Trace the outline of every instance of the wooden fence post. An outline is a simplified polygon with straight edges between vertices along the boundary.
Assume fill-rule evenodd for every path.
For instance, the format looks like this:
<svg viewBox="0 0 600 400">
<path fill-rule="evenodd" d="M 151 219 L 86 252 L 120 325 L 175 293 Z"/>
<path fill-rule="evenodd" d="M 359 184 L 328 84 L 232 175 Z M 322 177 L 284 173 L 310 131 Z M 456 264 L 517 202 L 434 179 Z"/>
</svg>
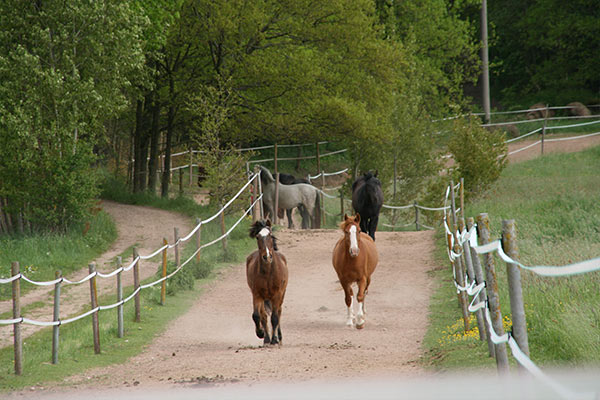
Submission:
<svg viewBox="0 0 600 400">
<path fill-rule="evenodd" d="M 99 329 L 98 310 L 92 314 L 92 325 L 94 346 L 94 350 L 95 354 L 100 354 L 101 349 L 100 348 Z M 91 305 L 92 309 L 98 308 L 98 302 L 96 282 L 96 275 L 90 279 L 90 285 Z M 88 265 L 88 269 L 90 274 L 96 272 L 96 264 L 93 262 Z"/>
<path fill-rule="evenodd" d="M 512 322 L 512 334 L 521 350 L 529 357 L 529 352 L 527 328 L 521 281 L 520 269 L 516 264 L 510 263 L 506 263 Z M 504 252 L 515 261 L 518 261 L 517 233 L 514 219 L 502 221 L 502 244 Z"/>
<path fill-rule="evenodd" d="M 413 204 L 415 211 L 415 220 L 416 230 L 418 231 L 420 230 L 419 219 L 419 210 L 418 205 L 416 201 L 415 200 Z"/>
<path fill-rule="evenodd" d="M 265 218 L 264 213 L 264 197 L 259 201 L 260 207 L 260 219 L 264 219 Z M 262 181 L 260 177 L 257 178 L 258 182 L 258 196 L 263 195 L 262 185 Z M 255 167 L 255 172 L 258 172 L 259 170 L 258 166 Z"/>
<path fill-rule="evenodd" d="M 275 192 L 274 207 L 273 214 L 274 212 L 273 219 L 273 225 L 277 224 L 278 220 L 279 199 L 279 185 L 280 187 L 279 178 L 279 173 L 277 172 L 275 176 Z"/>
<path fill-rule="evenodd" d="M 320 171 L 321 171 L 320 158 L 320 146 L 318 141 L 316 144 L 316 157 L 317 169 L 317 174 L 319 170 Z"/>
<path fill-rule="evenodd" d="M 543 156 L 544 152 L 544 148 L 545 134 L 547 124 L 548 114 L 549 113 L 548 104 L 546 104 L 545 114 L 544 115 L 544 120 L 541 135 L 541 153 Z"/>
<path fill-rule="evenodd" d="M 324 171 L 321 171 L 322 185 L 321 192 L 319 192 L 320 198 L 321 208 L 322 220 L 322 224 L 324 228 L 326 226 L 326 222 L 325 201 L 324 191 L 325 187 L 325 175 Z"/>
<path fill-rule="evenodd" d="M 189 170 L 189 186 L 191 187 L 193 184 L 193 151 L 190 147 L 189 153 L 190 157 L 189 156 L 190 161 Z"/>
<path fill-rule="evenodd" d="M 262 200 L 261 200 L 254 205 L 252 212 L 252 216 L 253 222 L 255 222 L 260 219 L 260 204 Z M 259 192 L 259 181 L 258 177 L 254 179 L 253 186 L 253 193 L 254 195 L 252 201 L 256 200 L 260 195 Z M 255 168 L 256 172 L 257 168 Z"/>
<path fill-rule="evenodd" d="M 278 172 L 278 147 L 277 143 L 274 143 L 274 172 L 277 176 Z M 276 182 L 279 182 L 277 179 Z"/>
<path fill-rule="evenodd" d="M 469 241 L 467 240 L 463 245 L 463 259 L 466 269 L 469 280 L 476 281 L 472 258 L 471 255 L 471 250 Z M 475 312 L 478 327 L 480 340 L 485 340 L 486 336 L 485 332 L 486 330 L 484 320 L 483 311 L 480 309 Z M 461 233 L 465 227 L 465 223 L 462 217 L 459 220 L 459 229 Z"/>
<path fill-rule="evenodd" d="M 118 326 L 117 337 L 122 338 L 124 335 L 124 329 L 123 304 L 120 304 L 117 308 L 117 318 Z M 123 301 L 122 273 L 122 271 L 117 273 L 117 302 Z M 117 256 L 117 268 L 122 268 L 122 260 L 121 256 Z"/>
<path fill-rule="evenodd" d="M 176 267 L 179 268 L 180 264 L 180 254 L 179 239 L 179 235 L 178 228 L 174 226 L 174 243 L 175 255 L 175 259 Z"/>
<path fill-rule="evenodd" d="M 498 336 L 502 336 L 505 332 L 504 331 L 499 299 L 498 287 L 493 256 L 490 252 L 484 256 L 487 296 L 488 294 L 488 305 L 492 322 L 492 327 Z M 499 373 L 504 374 L 509 372 L 508 356 L 505 342 L 495 345 L 496 362 Z M 489 218 L 487 213 L 482 213 L 477 216 L 477 223 L 479 236 L 483 245 L 490 242 Z"/>
<path fill-rule="evenodd" d="M 475 280 L 478 285 L 485 282 L 483 271 L 481 265 L 480 259 L 475 249 L 470 248 L 471 258 L 474 272 L 475 276 Z M 491 339 L 490 328 L 488 324 L 486 319 L 484 317 L 484 323 L 483 327 L 488 345 L 488 352 L 491 357 L 495 357 L 495 350 L 494 345 Z M 486 302 L 486 289 L 484 288 L 480 293 L 477 300 L 480 302 Z M 467 217 L 467 226 L 470 231 L 474 225 L 474 217 Z"/>
<path fill-rule="evenodd" d="M 162 252 L 162 273 L 161 278 L 165 278 L 167 274 L 167 255 L 168 247 L 165 247 L 163 251 Z M 164 306 L 166 303 L 166 279 L 161 282 L 161 297 L 160 304 Z M 165 238 L 163 238 L 163 246 L 169 246 L 168 245 L 168 240 Z"/>
<path fill-rule="evenodd" d="M 179 195 L 182 196 L 184 191 L 183 190 L 183 168 L 179 168 Z"/>
<path fill-rule="evenodd" d="M 455 253 L 460 254 L 461 252 L 461 247 L 459 243 L 458 244 L 459 238 L 456 236 L 457 224 L 455 200 L 454 185 L 452 180 L 451 182 L 451 202 L 452 224 L 452 233 L 454 241 L 454 245 L 452 249 Z M 468 310 L 468 297 L 466 292 L 461 290 L 457 295 L 458 299 L 458 302 L 462 312 L 465 332 L 470 330 L 470 313 Z M 462 266 L 462 261 L 459 255 L 452 263 L 456 280 L 459 286 L 463 287 L 465 286 L 464 277 L 464 270 Z"/>
<path fill-rule="evenodd" d="M 196 233 L 196 251 L 197 249 L 196 258 L 196 262 L 200 264 L 201 258 L 201 238 L 202 224 L 201 218 L 196 218 L 196 223 L 198 227 L 198 229 Z"/>
<path fill-rule="evenodd" d="M 14 351 L 14 367 L 15 375 L 22 375 L 23 353 L 21 331 L 21 321 L 20 321 L 13 324 Z M 21 319 L 20 294 L 20 277 L 12 282 L 12 290 L 13 312 L 13 319 Z M 11 267 L 11 272 L 12 276 L 20 275 L 20 267 L 19 262 L 12 262 Z"/>
<path fill-rule="evenodd" d="M 137 291 L 140 286 L 139 271 L 139 267 L 140 261 L 138 252 L 137 247 L 133 247 L 133 258 L 135 263 L 133 268 L 134 282 L 134 290 Z M 135 313 L 135 322 L 141 322 L 141 312 L 140 295 L 139 291 L 134 295 Z"/>
<path fill-rule="evenodd" d="M 345 212 L 344 209 L 344 195 L 343 188 L 341 188 L 340 191 L 340 210 L 341 208 L 340 217 L 341 221 L 344 221 L 344 216 Z"/>
<path fill-rule="evenodd" d="M 52 351 L 52 364 L 58 364 L 59 339 L 59 335 L 60 325 L 54 325 L 53 328 Z M 61 280 L 55 284 L 54 298 L 53 319 L 54 323 L 55 322 L 60 320 L 60 300 L 61 284 Z M 55 279 L 60 279 L 62 276 L 61 270 L 55 272 Z"/>
</svg>

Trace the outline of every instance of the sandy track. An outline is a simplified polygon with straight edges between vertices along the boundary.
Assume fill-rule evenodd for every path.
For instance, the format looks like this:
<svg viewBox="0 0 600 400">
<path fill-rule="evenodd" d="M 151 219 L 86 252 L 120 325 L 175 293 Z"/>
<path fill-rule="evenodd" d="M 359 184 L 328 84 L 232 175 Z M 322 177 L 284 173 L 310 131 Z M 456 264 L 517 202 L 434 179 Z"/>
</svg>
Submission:
<svg viewBox="0 0 600 400">
<path fill-rule="evenodd" d="M 118 237 L 109 250 L 96 260 L 97 270 L 105 273 L 114 270 L 116 257 L 132 246 L 137 245 L 139 254 L 144 255 L 150 254 L 163 245 L 163 237 L 167 237 L 172 244 L 174 232 L 173 228 L 178 226 L 180 234 L 186 234 L 194 228 L 189 217 L 179 214 L 150 207 L 145 207 L 121 204 L 109 201 L 102 201 L 102 208 L 113 217 L 118 231 Z M 64 285 L 61 289 L 61 318 L 78 315 L 81 311 L 84 304 L 90 304 L 90 293 L 89 282 L 78 285 Z M 38 287 L 21 297 L 21 307 L 37 302 L 44 302 L 46 305 L 23 315 L 28 318 L 43 321 L 51 321 L 53 310 L 53 286 L 51 287 Z M 116 277 L 104 279 L 97 278 L 98 296 L 108 293 L 116 293 Z M 0 348 L 11 345 L 13 341 L 13 330 L 12 325 L 1 325 L 0 330 Z M 140 271 L 140 278 L 144 279 L 154 274 L 157 270 L 157 265 L 147 261 L 142 261 Z M 87 266 L 66 277 L 73 281 L 80 280 L 89 274 Z M 43 328 L 34 325 L 22 324 L 22 334 L 24 338 Z M 123 274 L 123 286 L 133 285 L 133 271 Z M 0 301 L 0 312 L 12 311 L 12 301 Z M 132 259 L 132 254 L 122 260 L 124 265 L 128 265 Z"/>
<path fill-rule="evenodd" d="M 426 272 L 434 267 L 432 232 L 381 232 L 377 234 L 377 244 L 380 255 L 380 262 L 374 274 L 366 301 L 367 323 L 363 331 L 345 326 L 346 310 L 341 289 L 331 263 L 331 251 L 341 232 L 330 230 L 305 231 L 297 230 L 281 230 L 277 235 L 280 240 L 280 249 L 288 259 L 290 274 L 282 318 L 283 346 L 265 347 L 255 335 L 251 314 L 251 295 L 245 280 L 245 264 L 236 265 L 221 271 L 219 279 L 213 282 L 187 313 L 176 320 L 141 354 L 129 360 L 127 364 L 92 370 L 68 379 L 66 383 L 80 395 L 89 390 L 96 392 L 107 389 L 144 389 L 193 386 L 205 384 L 247 384 L 271 382 L 295 382 L 316 379 L 340 379 L 354 377 L 395 377 L 418 376 L 424 374 L 417 362 L 421 353 L 421 342 L 426 331 L 429 299 L 432 283 Z"/>
</svg>

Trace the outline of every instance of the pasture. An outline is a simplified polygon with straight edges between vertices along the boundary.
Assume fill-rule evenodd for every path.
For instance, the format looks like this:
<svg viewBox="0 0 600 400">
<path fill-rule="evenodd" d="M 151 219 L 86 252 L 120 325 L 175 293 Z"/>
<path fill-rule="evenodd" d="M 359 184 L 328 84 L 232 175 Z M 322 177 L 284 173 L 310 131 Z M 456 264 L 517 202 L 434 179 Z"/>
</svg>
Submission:
<svg viewBox="0 0 600 400">
<path fill-rule="evenodd" d="M 600 165 L 600 146 L 579 153 L 555 154 L 508 166 L 500 179 L 484 197 L 466 206 L 466 216 L 473 216 L 486 211 L 491 219 L 492 239 L 500 236 L 501 219 L 516 219 L 520 261 L 527 265 L 563 265 L 600 256 L 600 205 L 597 200 L 600 195 L 600 178 L 597 172 Z M 521 270 L 530 348 L 532 360 L 540 364 L 580 364 L 597 363 L 600 358 L 600 342 L 597 334 L 600 322 L 597 306 L 600 296 L 597 290 L 600 274 L 594 273 L 565 278 L 543 278 Z M 495 365 L 494 360 L 488 357 L 486 344 L 478 341 L 476 332 L 463 332 L 450 273 L 443 245 L 445 238 L 438 236 L 438 256 L 443 267 L 433 273 L 433 277 L 440 282 L 440 290 L 433 295 L 431 313 L 432 323 L 426 338 L 427 351 L 423 362 L 436 368 L 469 368 Z M 496 262 L 502 307 L 506 327 L 510 328 L 510 313 L 504 264 Z"/>
</svg>

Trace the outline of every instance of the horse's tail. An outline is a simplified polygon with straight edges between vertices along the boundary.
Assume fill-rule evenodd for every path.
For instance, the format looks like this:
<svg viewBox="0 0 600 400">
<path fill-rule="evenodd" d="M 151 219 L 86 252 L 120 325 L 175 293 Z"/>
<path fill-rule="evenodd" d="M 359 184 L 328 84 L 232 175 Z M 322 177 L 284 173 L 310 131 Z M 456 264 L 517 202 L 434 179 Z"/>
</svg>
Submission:
<svg viewBox="0 0 600 400">
<path fill-rule="evenodd" d="M 315 202 L 313 212 L 313 227 L 318 229 L 321 228 L 321 215 L 320 196 L 320 192 L 317 190 L 315 190 Z"/>
</svg>

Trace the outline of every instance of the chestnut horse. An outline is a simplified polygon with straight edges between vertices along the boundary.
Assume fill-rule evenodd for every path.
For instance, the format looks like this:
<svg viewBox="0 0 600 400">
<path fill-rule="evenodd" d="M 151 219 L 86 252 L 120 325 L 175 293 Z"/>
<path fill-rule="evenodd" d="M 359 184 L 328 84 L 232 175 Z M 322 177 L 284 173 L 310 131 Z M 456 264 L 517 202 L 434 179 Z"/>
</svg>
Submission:
<svg viewBox="0 0 600 400">
<path fill-rule="evenodd" d="M 284 255 L 277 251 L 276 238 L 272 235 L 270 219 L 266 221 L 258 220 L 250 228 L 250 237 L 257 239 L 258 249 L 247 257 L 246 264 L 247 283 L 252 293 L 253 303 L 253 311 L 252 318 L 255 324 L 257 337 L 264 339 L 263 344 L 276 344 L 282 341 L 280 322 L 282 307 L 288 281 L 287 261 Z M 269 332 L 268 322 L 269 313 L 272 327 L 272 336 Z"/>
<path fill-rule="evenodd" d="M 345 294 L 345 301 L 347 308 L 347 320 L 346 325 L 351 326 L 355 325 L 357 329 L 362 329 L 365 324 L 365 310 L 364 301 L 371 280 L 371 276 L 375 269 L 378 262 L 378 255 L 375 243 L 371 237 L 365 233 L 361 232 L 360 225 L 361 218 L 359 214 L 353 217 L 344 215 L 344 220 L 340 226 L 345 235 L 337 242 L 334 249 L 332 261 L 333 265 Z M 356 299 L 358 303 L 358 310 L 355 318 L 354 309 L 354 300 L 352 286 L 355 282 L 358 287 Z"/>
</svg>

